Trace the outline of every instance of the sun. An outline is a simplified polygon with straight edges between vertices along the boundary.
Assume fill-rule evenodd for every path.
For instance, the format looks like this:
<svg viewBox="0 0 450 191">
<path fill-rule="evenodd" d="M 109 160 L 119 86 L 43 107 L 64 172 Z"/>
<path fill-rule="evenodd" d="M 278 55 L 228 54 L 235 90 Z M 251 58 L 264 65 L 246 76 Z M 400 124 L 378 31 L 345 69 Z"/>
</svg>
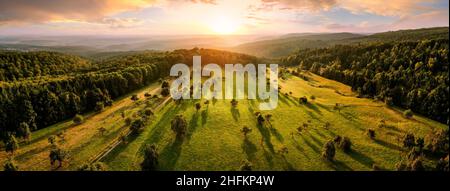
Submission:
<svg viewBox="0 0 450 191">
<path fill-rule="evenodd" d="M 218 34 L 231 34 L 235 33 L 238 29 L 239 27 L 238 22 L 231 20 L 230 18 L 220 17 L 221 18 L 215 19 L 211 24 L 211 30 Z"/>
</svg>

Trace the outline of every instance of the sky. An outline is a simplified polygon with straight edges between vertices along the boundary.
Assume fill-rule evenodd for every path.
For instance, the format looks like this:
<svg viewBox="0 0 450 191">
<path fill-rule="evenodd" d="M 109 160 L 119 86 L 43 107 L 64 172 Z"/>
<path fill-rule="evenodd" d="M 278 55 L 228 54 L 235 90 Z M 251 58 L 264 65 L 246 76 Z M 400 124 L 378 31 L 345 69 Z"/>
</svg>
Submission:
<svg viewBox="0 0 450 191">
<path fill-rule="evenodd" d="M 228 35 L 280 34 L 310 32 L 340 32 L 371 33 L 395 30 L 433 27 L 449 25 L 449 0 L 299 0 L 131 0 L 127 1 L 119 0 L 0 0 L 0 35 L 6 36 L 11 35 L 184 35 L 205 34 Z"/>
</svg>

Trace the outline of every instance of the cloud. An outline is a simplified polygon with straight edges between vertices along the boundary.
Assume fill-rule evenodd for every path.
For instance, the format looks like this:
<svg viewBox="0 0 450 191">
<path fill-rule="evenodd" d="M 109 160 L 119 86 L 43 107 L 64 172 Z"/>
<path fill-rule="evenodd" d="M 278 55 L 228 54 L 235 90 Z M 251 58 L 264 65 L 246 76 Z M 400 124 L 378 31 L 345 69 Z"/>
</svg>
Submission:
<svg viewBox="0 0 450 191">
<path fill-rule="evenodd" d="M 278 5 L 282 10 L 291 9 L 297 9 L 313 11 L 328 10 L 334 6 L 337 3 L 336 0 L 261 0 L 262 4 L 269 7 L 273 7 L 273 5 Z"/>
<path fill-rule="evenodd" d="M 338 6 L 348 10 L 355 14 L 367 13 L 384 16 L 389 16 L 404 17 L 410 15 L 416 14 L 420 12 L 433 10 L 428 6 L 426 6 L 426 3 L 432 3 L 436 0 L 372 0 L 368 1 L 354 0 L 339 0 Z"/>
<path fill-rule="evenodd" d="M 106 17 L 108 18 L 104 18 L 100 21 L 98 23 L 102 24 L 106 24 L 110 26 L 110 28 L 128 28 L 135 27 L 141 25 L 144 21 L 140 19 L 134 18 L 112 18 Z"/>
<path fill-rule="evenodd" d="M 61 21 L 68 20 L 75 21 L 98 22 L 103 22 L 103 19 L 109 15 L 120 12 L 139 9 L 152 4 L 157 0 L 134 0 L 130 1 L 112 0 L 13 0 L 0 0 L 0 24 L 31 23 L 43 23 L 51 21 Z"/>
</svg>

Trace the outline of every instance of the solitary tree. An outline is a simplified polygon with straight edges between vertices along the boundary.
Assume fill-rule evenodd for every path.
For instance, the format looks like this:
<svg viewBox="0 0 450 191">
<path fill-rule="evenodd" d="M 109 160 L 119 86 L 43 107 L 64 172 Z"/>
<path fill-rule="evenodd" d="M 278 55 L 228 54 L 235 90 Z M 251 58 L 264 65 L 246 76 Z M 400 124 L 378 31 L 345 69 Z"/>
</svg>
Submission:
<svg viewBox="0 0 450 191">
<path fill-rule="evenodd" d="M 257 120 L 259 125 L 263 125 L 265 121 L 264 117 L 262 115 L 258 115 Z"/>
<path fill-rule="evenodd" d="M 201 104 L 200 103 L 196 103 L 195 106 L 197 113 L 201 108 Z"/>
<path fill-rule="evenodd" d="M 19 126 L 20 126 L 19 129 L 20 134 L 24 140 L 28 141 L 26 142 L 30 141 L 31 137 L 31 132 L 30 128 L 28 124 L 24 122 L 21 122 Z"/>
<path fill-rule="evenodd" d="M 15 154 L 14 153 L 19 147 L 18 141 L 17 140 L 15 136 L 13 135 L 9 135 L 5 143 L 5 150 L 6 152 L 10 152 L 11 154 Z"/>
<path fill-rule="evenodd" d="M 335 148 L 334 143 L 333 141 L 329 141 L 323 146 L 322 153 L 322 157 L 328 160 L 328 161 L 332 161 L 334 160 L 335 152 Z"/>
<path fill-rule="evenodd" d="M 246 135 L 252 131 L 252 129 L 246 126 L 242 126 L 244 127 L 241 129 L 241 131 L 244 135 L 246 137 L 248 136 Z"/>
<path fill-rule="evenodd" d="M 15 162 L 12 158 L 9 158 L 5 163 L 3 167 L 4 169 L 4 171 L 18 171 L 19 169 L 18 165 Z"/>
<path fill-rule="evenodd" d="M 171 129 L 175 132 L 177 140 L 178 139 L 183 139 L 186 133 L 187 129 L 187 122 L 183 115 L 177 115 L 171 122 Z"/>
<path fill-rule="evenodd" d="M 370 129 L 367 130 L 367 135 L 370 137 L 368 138 L 375 139 L 376 134 L 375 131 L 376 130 Z"/>
<path fill-rule="evenodd" d="M 412 110 L 409 109 L 404 111 L 404 116 L 407 118 L 412 118 L 413 117 L 413 113 Z"/>
<path fill-rule="evenodd" d="M 137 94 L 133 94 L 130 99 L 133 101 L 138 101 L 139 99 L 138 95 Z"/>
<path fill-rule="evenodd" d="M 73 122 L 76 124 L 81 124 L 84 120 L 83 116 L 78 114 L 77 113 L 73 119 Z"/>
<path fill-rule="evenodd" d="M 235 99 L 232 99 L 230 103 L 231 103 L 232 107 L 235 107 L 233 108 L 237 107 L 238 103 L 239 102 Z"/>
<path fill-rule="evenodd" d="M 56 146 L 56 147 L 51 150 L 49 155 L 50 161 L 50 163 L 52 166 L 56 163 L 54 162 L 58 162 L 58 166 L 57 168 L 61 167 L 63 163 L 67 156 L 67 152 L 61 148 Z"/>
<path fill-rule="evenodd" d="M 240 168 L 241 171 L 252 171 L 252 163 L 247 160 L 244 160 L 242 163 L 241 167 Z"/>
<path fill-rule="evenodd" d="M 143 130 L 144 124 L 144 123 L 143 119 L 140 118 L 135 120 L 131 123 L 130 130 L 134 133 L 139 133 Z"/>
<path fill-rule="evenodd" d="M 152 145 L 147 145 L 144 151 L 144 160 L 141 164 L 141 169 L 144 171 L 151 171 L 156 170 L 156 169 L 158 165 L 158 155 L 156 147 L 153 143 Z"/>
</svg>

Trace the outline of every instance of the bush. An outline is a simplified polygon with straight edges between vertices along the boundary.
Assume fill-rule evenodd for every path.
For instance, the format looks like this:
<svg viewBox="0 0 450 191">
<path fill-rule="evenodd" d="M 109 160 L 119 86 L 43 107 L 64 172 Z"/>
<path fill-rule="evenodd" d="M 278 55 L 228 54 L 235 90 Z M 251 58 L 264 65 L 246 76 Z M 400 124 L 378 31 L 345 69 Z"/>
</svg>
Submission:
<svg viewBox="0 0 450 191">
<path fill-rule="evenodd" d="M 138 95 L 137 94 L 133 94 L 130 99 L 133 101 L 138 101 L 139 99 Z"/>
<path fill-rule="evenodd" d="M 334 143 L 333 141 L 329 141 L 323 146 L 322 153 L 322 157 L 329 161 L 333 161 L 334 160 L 335 152 L 335 148 Z"/>
<path fill-rule="evenodd" d="M 404 116 L 407 118 L 412 118 L 413 116 L 413 112 L 409 109 L 404 111 Z"/>
<path fill-rule="evenodd" d="M 96 105 L 94 109 L 95 111 L 99 112 L 103 111 L 104 107 L 104 103 L 102 102 L 96 102 Z"/>
<path fill-rule="evenodd" d="M 258 125 L 263 125 L 265 121 L 264 117 L 260 114 L 261 115 L 258 115 L 257 119 Z"/>
<path fill-rule="evenodd" d="M 8 159 L 5 163 L 3 167 L 4 169 L 4 171 L 18 171 L 19 169 L 18 165 L 17 165 L 13 159 Z"/>
<path fill-rule="evenodd" d="M 201 108 L 201 104 L 200 103 L 196 103 L 195 105 L 196 111 L 199 111 Z"/>
<path fill-rule="evenodd" d="M 170 91 L 168 87 L 164 87 L 166 88 L 162 88 L 161 93 L 162 96 L 165 97 L 169 96 L 170 95 Z"/>
<path fill-rule="evenodd" d="M 126 118 L 125 119 L 125 125 L 127 126 L 131 125 L 132 121 L 132 118 L 128 117 Z"/>
<path fill-rule="evenodd" d="M 246 137 L 248 133 L 249 133 L 253 130 L 252 129 L 246 126 L 244 126 L 241 130 L 241 131 L 244 135 Z"/>
<path fill-rule="evenodd" d="M 134 120 L 131 124 L 130 129 L 133 133 L 139 133 L 143 130 L 144 126 L 144 122 L 143 119 L 138 119 Z"/>
<path fill-rule="evenodd" d="M 79 171 L 107 171 L 108 169 L 107 165 L 101 162 L 94 162 L 96 163 L 89 164 L 85 164 L 79 167 L 78 170 Z"/>
<path fill-rule="evenodd" d="M 352 143 L 348 137 L 344 137 L 338 144 L 338 147 L 343 150 L 343 151 L 347 153 L 351 151 L 351 149 Z"/>
<path fill-rule="evenodd" d="M 403 137 L 403 146 L 406 148 L 411 148 L 415 146 L 415 138 L 413 134 L 409 134 L 409 133 Z"/>
<path fill-rule="evenodd" d="M 155 145 L 153 143 L 152 145 L 148 145 L 145 147 L 144 154 L 144 159 L 142 163 L 141 164 L 141 169 L 144 171 L 152 171 L 157 169 L 158 163 L 158 158 L 159 156 Z"/>
<path fill-rule="evenodd" d="M 148 97 L 146 98 L 152 97 L 152 94 L 151 94 L 147 92 L 144 94 L 144 97 Z"/>
<path fill-rule="evenodd" d="M 252 171 L 252 163 L 247 160 L 244 160 L 242 163 L 241 167 L 240 165 L 240 170 L 243 171 Z"/>
<path fill-rule="evenodd" d="M 377 128 L 385 128 L 386 127 L 386 123 L 385 120 L 381 119 L 383 120 L 380 120 L 377 126 L 379 127 Z"/>
<path fill-rule="evenodd" d="M 368 138 L 375 139 L 376 135 L 375 130 L 371 129 L 368 129 L 367 131 L 367 135 L 370 137 Z"/>
<path fill-rule="evenodd" d="M 311 94 L 310 99 L 314 101 L 316 98 L 313 94 L 312 96 Z"/>
<path fill-rule="evenodd" d="M 82 115 L 76 114 L 74 118 L 73 117 L 73 122 L 78 125 L 79 124 L 83 123 L 84 119 Z"/>
<path fill-rule="evenodd" d="M 19 147 L 18 141 L 17 140 L 15 136 L 13 135 L 9 135 L 6 141 L 5 142 L 5 150 L 6 152 L 10 152 L 11 154 L 15 154 L 14 153 Z"/>
<path fill-rule="evenodd" d="M 145 115 L 148 116 L 153 116 L 154 114 L 154 112 L 150 109 L 146 109 L 144 112 Z"/>
<path fill-rule="evenodd" d="M 238 101 L 234 99 L 232 99 L 230 103 L 231 103 L 232 107 L 235 107 L 233 108 L 237 107 L 238 103 Z"/>
<path fill-rule="evenodd" d="M 178 139 L 183 139 L 187 131 L 187 122 L 183 115 L 177 115 L 171 122 L 171 129 L 175 132 L 177 140 Z"/>
<path fill-rule="evenodd" d="M 67 152 L 61 148 L 57 147 L 54 147 L 50 152 L 49 156 L 50 160 L 50 164 L 53 166 L 55 162 L 59 162 L 58 167 L 61 167 L 63 162 L 66 158 L 67 156 Z"/>
<path fill-rule="evenodd" d="M 26 140 L 28 142 L 31 138 L 31 132 L 30 128 L 28 124 L 24 122 L 21 122 L 19 126 L 19 132 L 18 132 L 20 136 Z"/>
<path fill-rule="evenodd" d="M 307 99 L 304 95 L 303 97 L 299 98 L 299 103 L 302 104 L 306 104 L 308 100 Z"/>
</svg>

